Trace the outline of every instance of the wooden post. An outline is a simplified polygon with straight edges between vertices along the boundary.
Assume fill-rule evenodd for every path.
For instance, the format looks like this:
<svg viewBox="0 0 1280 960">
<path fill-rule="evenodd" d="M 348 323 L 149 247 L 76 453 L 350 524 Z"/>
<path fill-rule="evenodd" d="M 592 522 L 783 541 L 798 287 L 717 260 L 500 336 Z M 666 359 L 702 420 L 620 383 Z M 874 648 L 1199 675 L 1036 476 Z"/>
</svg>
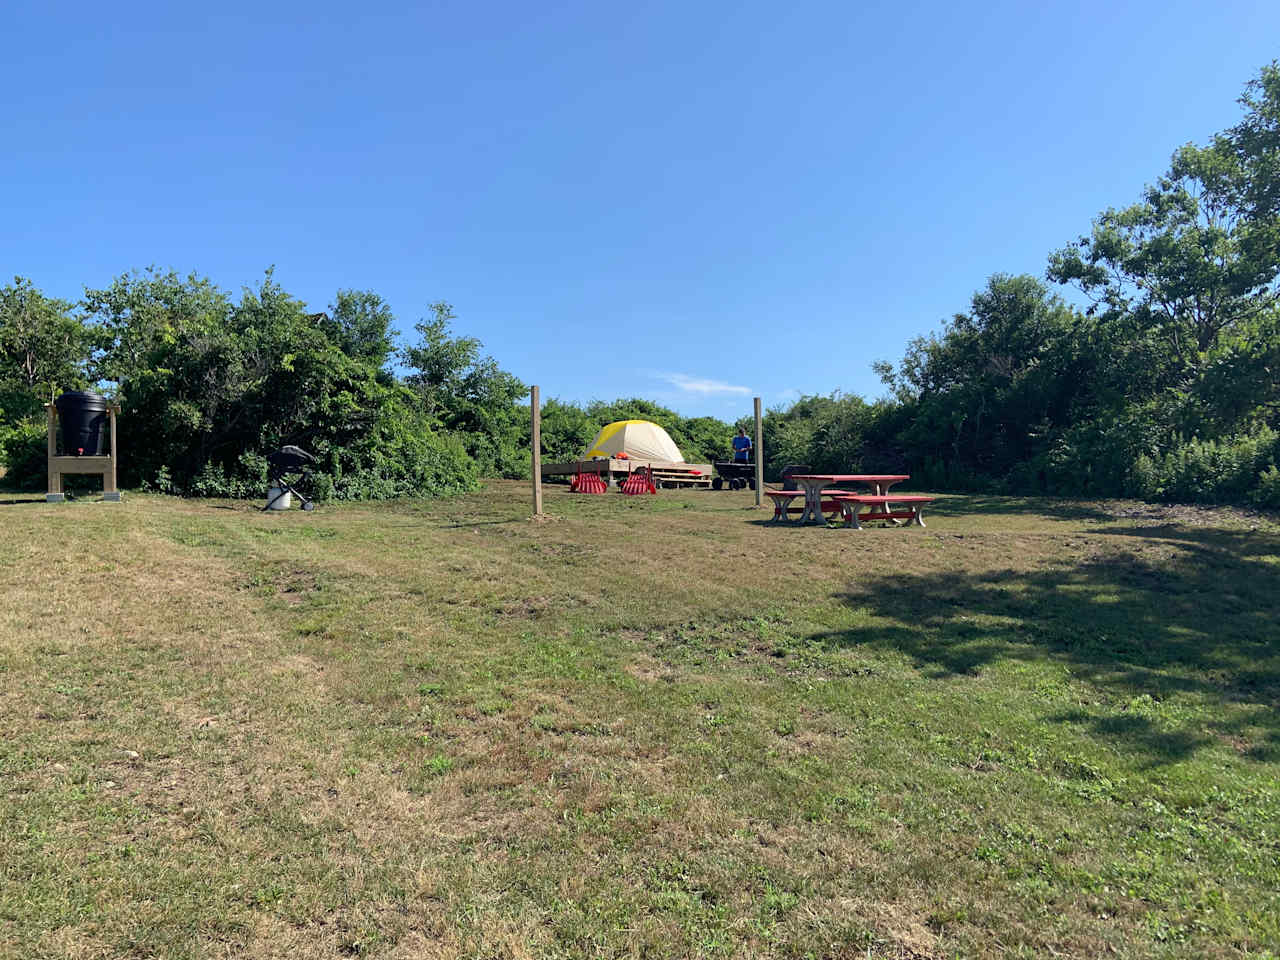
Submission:
<svg viewBox="0 0 1280 960">
<path fill-rule="evenodd" d="M 117 485 L 118 454 L 116 420 L 118 407 L 112 404 L 109 408 L 110 428 L 110 459 L 108 472 L 104 474 L 104 500 L 111 501 L 119 501 L 121 497 Z"/>
<path fill-rule="evenodd" d="M 540 397 L 540 387 L 535 385 L 531 387 L 531 432 L 533 499 L 534 516 L 539 517 L 543 515 L 541 464 Z"/>
<path fill-rule="evenodd" d="M 755 430 L 754 443 L 755 465 L 755 502 L 757 507 L 762 506 L 763 489 L 764 461 L 762 441 L 762 424 L 761 399 L 757 396 L 754 401 Z"/>
<path fill-rule="evenodd" d="M 46 501 L 51 502 L 62 502 L 64 498 L 61 486 L 61 476 L 55 465 L 55 459 L 57 455 L 57 442 L 56 438 L 57 424 L 56 408 L 52 402 L 47 405 L 48 418 L 47 452 L 47 464 L 48 472 Z"/>
</svg>

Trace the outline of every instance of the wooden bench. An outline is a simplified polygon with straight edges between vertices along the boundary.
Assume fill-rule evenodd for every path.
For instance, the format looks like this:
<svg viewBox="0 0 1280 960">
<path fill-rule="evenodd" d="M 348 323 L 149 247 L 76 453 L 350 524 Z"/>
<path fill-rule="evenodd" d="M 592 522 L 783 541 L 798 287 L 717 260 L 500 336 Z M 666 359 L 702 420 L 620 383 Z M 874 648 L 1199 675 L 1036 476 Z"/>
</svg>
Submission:
<svg viewBox="0 0 1280 960">
<path fill-rule="evenodd" d="M 861 521 L 890 520 L 911 520 L 921 527 L 925 526 L 922 515 L 924 505 L 934 501 L 934 497 L 915 495 L 878 495 L 847 493 L 834 493 L 830 495 L 840 503 L 843 518 L 850 527 L 862 530 Z M 874 508 L 869 512 L 860 514 L 858 509 L 863 506 Z M 905 505 L 909 509 L 901 510 L 891 509 L 896 505 Z"/>
<path fill-rule="evenodd" d="M 802 498 L 806 495 L 803 489 L 796 490 L 764 490 L 763 493 L 773 499 L 775 510 L 773 518 L 766 522 L 773 523 L 790 522 L 789 514 L 802 513 L 804 508 L 800 506 L 790 506 L 791 501 L 798 497 Z M 842 508 L 840 501 L 836 499 L 824 499 L 821 503 L 821 509 L 827 513 L 839 512 Z"/>
</svg>

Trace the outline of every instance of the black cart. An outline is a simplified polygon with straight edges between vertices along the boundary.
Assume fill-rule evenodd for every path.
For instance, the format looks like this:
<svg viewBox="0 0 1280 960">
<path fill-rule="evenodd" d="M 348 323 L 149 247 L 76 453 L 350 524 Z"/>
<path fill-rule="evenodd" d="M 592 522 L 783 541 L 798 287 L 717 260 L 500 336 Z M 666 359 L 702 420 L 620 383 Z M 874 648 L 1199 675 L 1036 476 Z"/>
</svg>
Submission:
<svg viewBox="0 0 1280 960">
<path fill-rule="evenodd" d="M 716 490 L 722 489 L 726 486 L 732 490 L 747 488 L 755 489 L 755 463 L 750 461 L 717 461 L 712 464 L 716 474 L 712 479 L 712 487 Z"/>
<path fill-rule="evenodd" d="M 713 465 L 716 475 L 712 480 L 713 489 L 720 490 L 726 487 L 731 490 L 748 488 L 755 489 L 755 464 L 751 461 L 717 461 Z M 788 464 L 781 470 L 779 475 L 783 483 L 783 489 L 788 490 L 798 489 L 796 483 L 790 477 L 795 474 L 806 474 L 812 471 L 810 465 Z"/>
</svg>

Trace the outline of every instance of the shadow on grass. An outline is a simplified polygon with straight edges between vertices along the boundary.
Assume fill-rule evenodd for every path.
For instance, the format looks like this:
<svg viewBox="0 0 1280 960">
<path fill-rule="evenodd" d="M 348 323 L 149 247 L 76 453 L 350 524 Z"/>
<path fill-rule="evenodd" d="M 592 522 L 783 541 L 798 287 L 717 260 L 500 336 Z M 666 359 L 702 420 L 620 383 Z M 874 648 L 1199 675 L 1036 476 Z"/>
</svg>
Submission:
<svg viewBox="0 0 1280 960">
<path fill-rule="evenodd" d="M 956 495 L 939 498 L 926 512 L 946 516 L 1032 515 L 1063 520 L 1087 520 L 1110 521 L 1116 519 L 1095 505 L 1078 501 L 1044 497 L 995 496 L 987 495 Z"/>
<path fill-rule="evenodd" d="M 839 597 L 850 606 L 873 615 L 878 622 L 818 636 L 831 647 L 867 646 L 900 650 L 926 675 L 940 677 L 973 674 L 997 662 L 1051 660 L 1067 664 L 1074 676 L 1089 680 L 1102 695 L 1101 702 L 1047 719 L 1086 726 L 1160 763 L 1179 759 L 1214 741 L 1234 742 L 1242 756 L 1261 761 L 1280 761 L 1280 538 L 1270 533 L 1170 528 L 1100 530 L 1097 534 L 1134 539 L 1134 544 L 1074 563 L 1056 562 L 1046 569 L 868 574 Z"/>
<path fill-rule="evenodd" d="M 44 494 L 38 494 L 24 495 L 20 493 L 11 495 L 9 499 L 0 499 L 0 506 L 43 505 L 49 502 Z M 64 494 L 64 504 L 106 502 L 101 491 L 95 492 L 68 492 Z"/>
<path fill-rule="evenodd" d="M 1170 524 L 1142 527 L 1113 527 L 1090 530 L 1090 535 L 1098 535 L 1131 538 L 1146 542 L 1164 542 L 1178 546 L 1195 554 L 1197 563 L 1212 567 L 1233 564 L 1236 560 L 1268 556 L 1280 557 L 1280 538 L 1273 533 L 1248 530 L 1233 530 L 1217 528 L 1194 528 Z M 1280 565 L 1275 569 L 1280 574 Z"/>
<path fill-rule="evenodd" d="M 504 519 L 462 520 L 456 521 L 445 519 L 433 525 L 439 529 L 453 529 L 470 528 L 486 526 L 499 526 L 522 522 L 529 518 L 523 517 L 509 517 Z"/>
</svg>

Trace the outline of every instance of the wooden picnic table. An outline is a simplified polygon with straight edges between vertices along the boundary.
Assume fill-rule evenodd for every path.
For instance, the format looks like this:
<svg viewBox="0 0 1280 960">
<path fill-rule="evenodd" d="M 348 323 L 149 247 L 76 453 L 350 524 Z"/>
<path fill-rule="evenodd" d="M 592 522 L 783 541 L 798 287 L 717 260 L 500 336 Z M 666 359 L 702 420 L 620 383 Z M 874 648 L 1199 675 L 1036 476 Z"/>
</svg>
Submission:
<svg viewBox="0 0 1280 960">
<path fill-rule="evenodd" d="M 799 519 L 800 524 L 807 523 L 826 524 L 822 509 L 822 493 L 825 488 L 845 483 L 856 483 L 870 488 L 875 496 L 885 496 L 890 488 L 896 483 L 909 479 L 909 475 L 866 475 L 844 474 L 792 474 L 789 478 L 803 487 L 805 495 L 805 507 Z"/>
</svg>

